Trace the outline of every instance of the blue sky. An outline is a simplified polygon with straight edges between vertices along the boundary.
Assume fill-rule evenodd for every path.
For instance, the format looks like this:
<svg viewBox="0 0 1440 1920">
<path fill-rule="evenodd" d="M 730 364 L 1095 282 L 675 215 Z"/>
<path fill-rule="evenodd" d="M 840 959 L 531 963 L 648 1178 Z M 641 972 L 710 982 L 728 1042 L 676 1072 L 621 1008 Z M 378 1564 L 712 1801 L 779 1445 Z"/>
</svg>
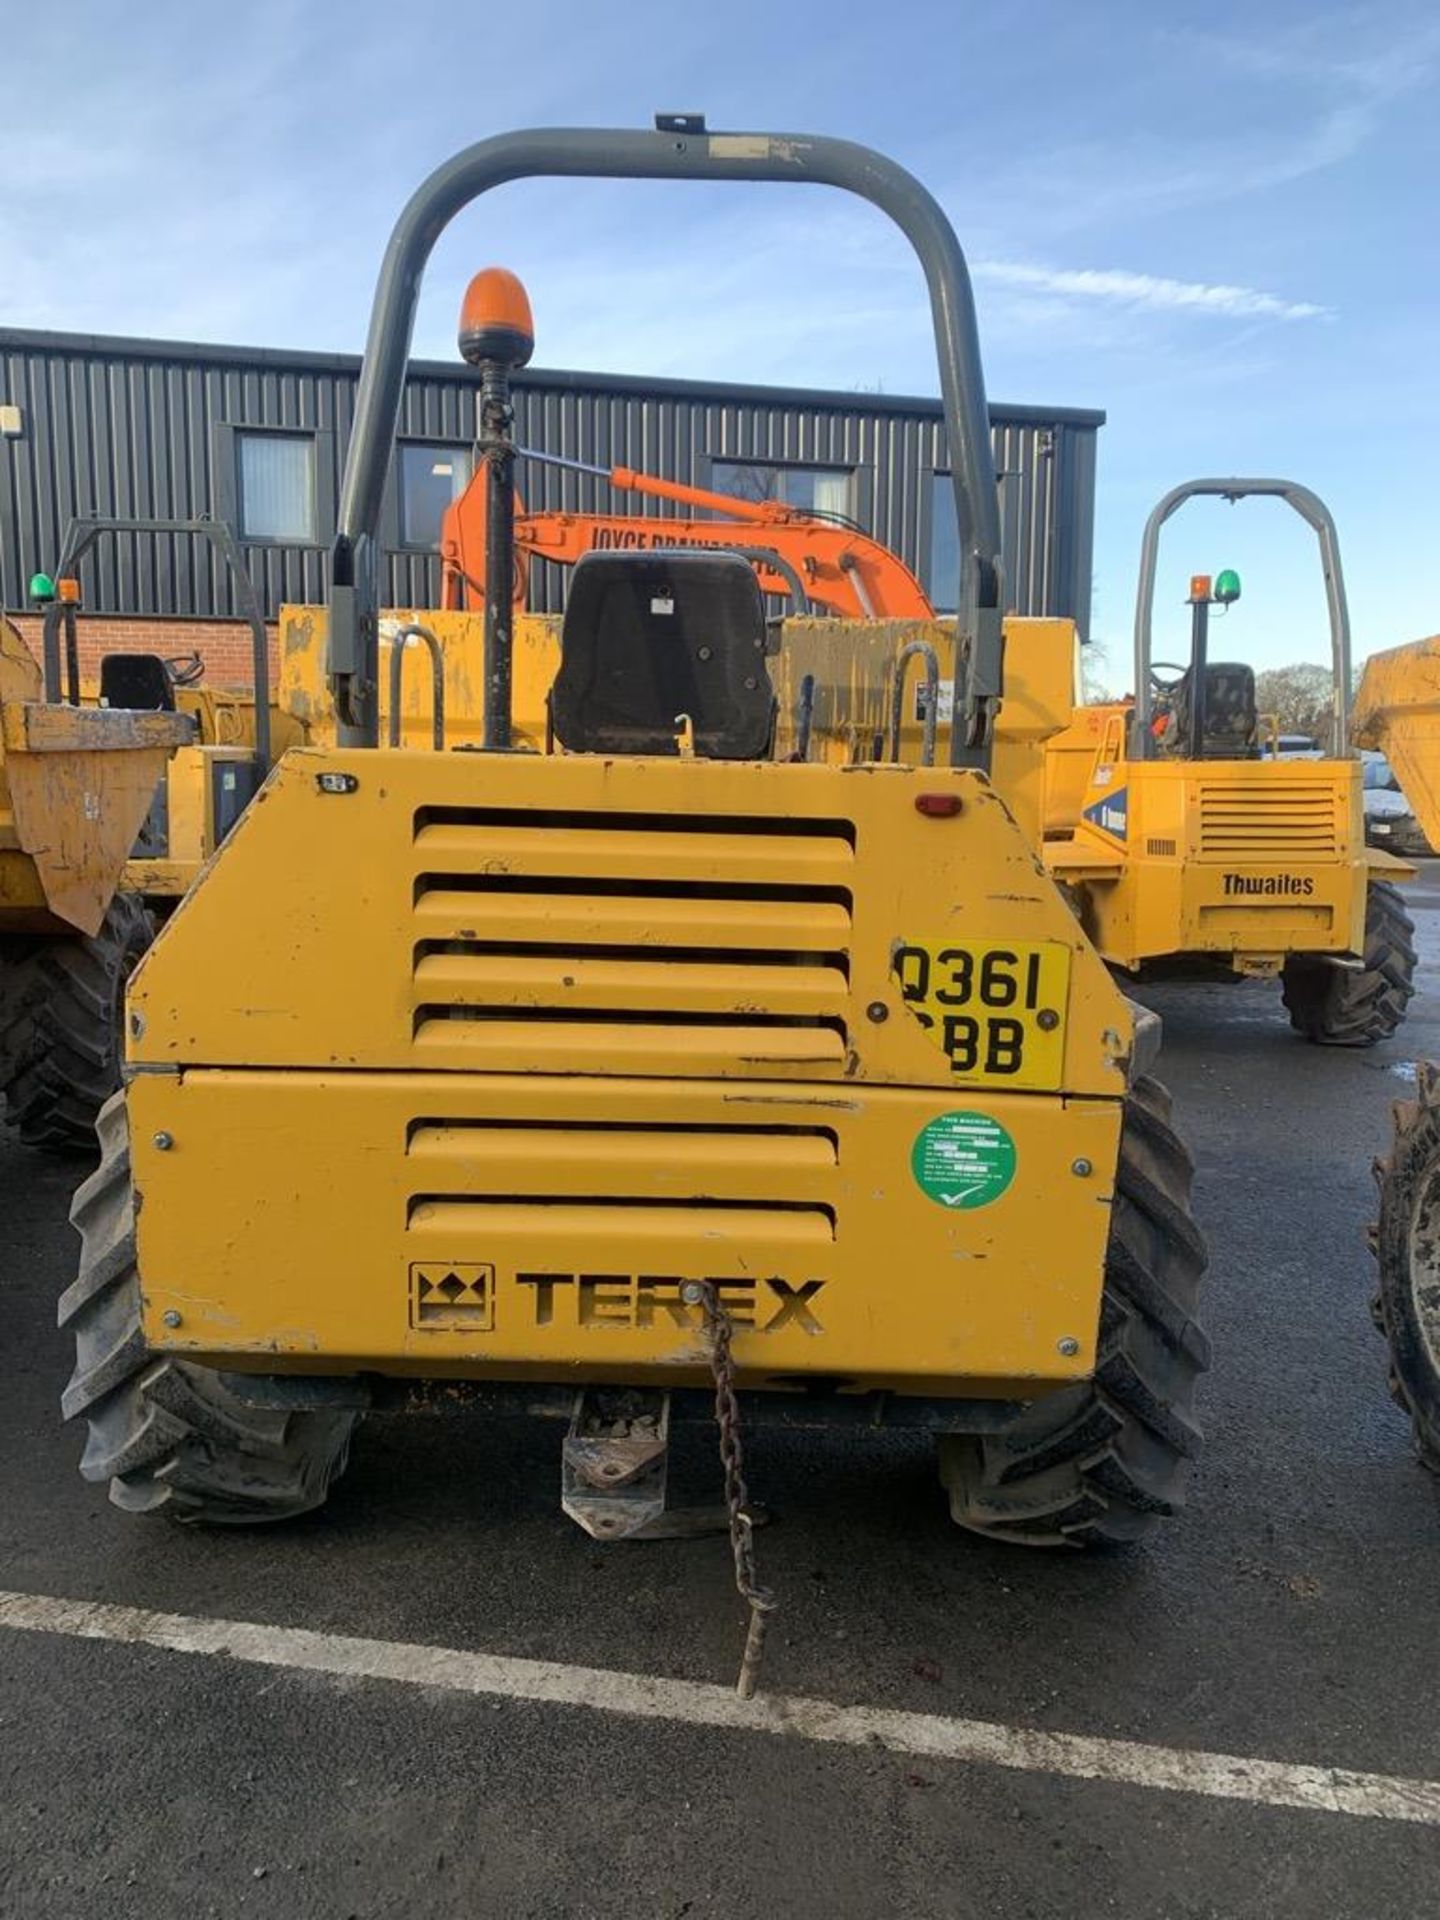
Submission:
<svg viewBox="0 0 1440 1920">
<path fill-rule="evenodd" d="M 12 9 L 6 33 L 10 101 L 29 103 L 8 138 L 0 224 L 0 323 L 352 351 L 362 344 L 374 272 L 395 212 L 425 171 L 473 138 L 525 124 L 647 125 L 656 107 L 704 109 L 712 126 L 831 132 L 879 146 L 913 169 L 946 205 L 974 269 L 990 394 L 1009 401 L 1102 406 L 1094 626 L 1115 685 L 1126 683 L 1136 552 L 1147 508 L 1175 481 L 1204 472 L 1284 473 L 1321 491 L 1339 520 L 1358 655 L 1440 627 L 1435 577 L 1440 430 L 1440 10 L 1429 0 L 1336 4 L 1055 0 L 840 0 L 826 8 L 715 0 L 531 0 L 528 8 L 362 0 L 342 8 L 284 0 L 152 0 L 133 8 L 76 0 L 62 9 Z M 872 209 L 819 190 L 535 182 L 506 188 L 460 218 L 435 252 L 416 350 L 450 356 L 458 296 L 472 268 L 496 259 L 518 270 L 531 289 L 544 365 L 927 393 L 937 386 L 923 289 L 904 243 Z M 1237 565 L 1247 584 L 1229 648 L 1261 664 L 1325 656 L 1324 609 L 1312 537 L 1281 506 L 1192 505 L 1164 544 L 1158 642 L 1182 637 L 1188 572 Z"/>
</svg>

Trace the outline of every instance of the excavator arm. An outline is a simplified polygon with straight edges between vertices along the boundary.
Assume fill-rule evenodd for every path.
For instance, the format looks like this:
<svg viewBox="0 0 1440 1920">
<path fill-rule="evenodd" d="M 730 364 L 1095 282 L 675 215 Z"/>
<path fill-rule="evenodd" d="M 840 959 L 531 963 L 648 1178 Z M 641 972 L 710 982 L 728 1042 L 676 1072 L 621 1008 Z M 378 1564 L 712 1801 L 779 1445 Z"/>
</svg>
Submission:
<svg viewBox="0 0 1440 1920">
<path fill-rule="evenodd" d="M 527 511 L 516 497 L 514 598 L 518 607 L 528 603 L 528 566 L 532 556 L 571 566 L 592 551 L 716 548 L 740 552 L 753 561 L 764 592 L 796 598 L 797 584 L 809 607 L 852 618 L 932 620 L 935 613 L 921 584 L 900 559 L 873 538 L 853 527 L 777 502 L 751 502 L 622 467 L 608 469 L 556 462 L 607 479 L 616 490 L 636 492 L 715 515 L 710 518 Z M 486 494 L 483 471 L 479 472 L 446 514 L 441 541 L 444 606 L 475 611 L 483 610 Z"/>
</svg>

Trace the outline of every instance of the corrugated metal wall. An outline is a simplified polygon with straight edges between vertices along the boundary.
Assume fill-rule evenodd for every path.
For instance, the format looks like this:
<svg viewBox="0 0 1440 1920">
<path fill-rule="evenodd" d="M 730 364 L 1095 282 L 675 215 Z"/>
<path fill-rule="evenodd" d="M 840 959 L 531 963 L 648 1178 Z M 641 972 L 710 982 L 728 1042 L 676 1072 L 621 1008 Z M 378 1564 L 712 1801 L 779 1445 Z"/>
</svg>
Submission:
<svg viewBox="0 0 1440 1920">
<path fill-rule="evenodd" d="M 0 403 L 20 408 L 21 432 L 0 437 L 0 605 L 21 606 L 30 573 L 53 566 L 68 518 L 78 512 L 175 519 L 233 514 L 234 428 L 288 428 L 315 433 L 319 546 L 247 545 L 247 556 L 267 606 L 320 598 L 359 365 L 352 358 L 0 331 Z M 705 485 L 715 458 L 854 468 L 856 517 L 928 581 L 933 475 L 947 464 L 938 402 L 530 371 L 518 382 L 517 435 L 522 444 L 603 466 L 621 464 Z M 993 436 L 1000 485 L 1008 606 L 1022 612 L 1070 615 L 1085 631 L 1089 614 L 1097 412 L 992 406 Z M 234 613 L 231 592 L 207 545 L 184 536 L 143 534 L 106 537 L 85 565 L 86 604 L 96 612 L 213 617 Z M 477 378 L 464 368 L 417 362 L 406 389 L 400 437 L 465 444 L 474 439 Z M 520 472 L 529 504 L 575 510 L 652 511 L 660 504 L 617 495 L 600 479 L 525 464 Z M 390 604 L 436 604 L 439 561 L 424 552 L 400 550 L 393 484 L 386 514 Z M 559 583 L 548 565 L 537 569 L 537 604 L 558 605 Z"/>
</svg>

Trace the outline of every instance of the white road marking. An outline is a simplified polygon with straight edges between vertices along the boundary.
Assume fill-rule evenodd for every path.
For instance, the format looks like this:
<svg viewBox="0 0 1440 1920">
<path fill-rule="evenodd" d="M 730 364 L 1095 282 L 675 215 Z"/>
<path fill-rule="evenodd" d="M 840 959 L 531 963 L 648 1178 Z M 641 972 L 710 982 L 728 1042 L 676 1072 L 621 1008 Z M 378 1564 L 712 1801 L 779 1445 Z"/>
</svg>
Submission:
<svg viewBox="0 0 1440 1920">
<path fill-rule="evenodd" d="M 0 1628 L 153 1647 L 181 1654 L 221 1656 L 249 1664 L 580 1708 L 629 1717 L 784 1736 L 819 1743 L 877 1749 L 934 1761 L 954 1761 L 1319 1812 L 1440 1826 L 1440 1782 L 1012 1727 L 997 1723 L 834 1703 L 812 1698 L 770 1694 L 745 1703 L 724 1686 L 417 1644 L 400 1643 L 260 1624 L 203 1618 L 0 1590 Z"/>
</svg>

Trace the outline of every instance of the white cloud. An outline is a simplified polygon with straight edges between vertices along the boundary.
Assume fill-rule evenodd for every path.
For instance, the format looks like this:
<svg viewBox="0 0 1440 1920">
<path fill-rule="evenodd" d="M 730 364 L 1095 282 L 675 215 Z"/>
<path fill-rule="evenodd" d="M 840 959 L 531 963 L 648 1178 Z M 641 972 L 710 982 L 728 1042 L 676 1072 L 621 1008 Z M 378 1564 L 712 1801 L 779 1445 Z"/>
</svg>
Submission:
<svg viewBox="0 0 1440 1920">
<path fill-rule="evenodd" d="M 1105 96 L 1106 120 L 1096 131 L 1002 148 L 984 189 L 988 215 L 1004 231 L 1025 233 L 1039 246 L 1042 234 L 1074 233 L 1274 193 L 1312 176 L 1341 168 L 1384 139 L 1405 103 L 1433 88 L 1440 63 L 1440 20 L 1418 18 L 1435 12 L 1434 0 L 1395 0 L 1391 7 L 1310 6 L 1295 27 L 1277 30 L 1262 6 L 1243 37 L 1171 26 L 1165 8 L 1149 8 L 1155 22 L 1133 42 L 1132 58 L 1148 64 L 1144 96 L 1125 91 L 1131 69 L 1122 62 Z M 1170 114 L 1154 112 L 1167 93 L 1176 101 Z M 1203 89 L 1195 89 L 1196 74 L 1210 75 Z"/>
<path fill-rule="evenodd" d="M 1123 270 L 1063 269 L 985 259 L 974 266 L 976 280 L 1063 297 L 1106 300 L 1131 307 L 1171 311 L 1191 311 L 1236 318 L 1266 318 L 1294 321 L 1328 316 L 1333 310 L 1313 303 L 1288 301 L 1274 295 L 1242 286 L 1193 282 Z"/>
</svg>

